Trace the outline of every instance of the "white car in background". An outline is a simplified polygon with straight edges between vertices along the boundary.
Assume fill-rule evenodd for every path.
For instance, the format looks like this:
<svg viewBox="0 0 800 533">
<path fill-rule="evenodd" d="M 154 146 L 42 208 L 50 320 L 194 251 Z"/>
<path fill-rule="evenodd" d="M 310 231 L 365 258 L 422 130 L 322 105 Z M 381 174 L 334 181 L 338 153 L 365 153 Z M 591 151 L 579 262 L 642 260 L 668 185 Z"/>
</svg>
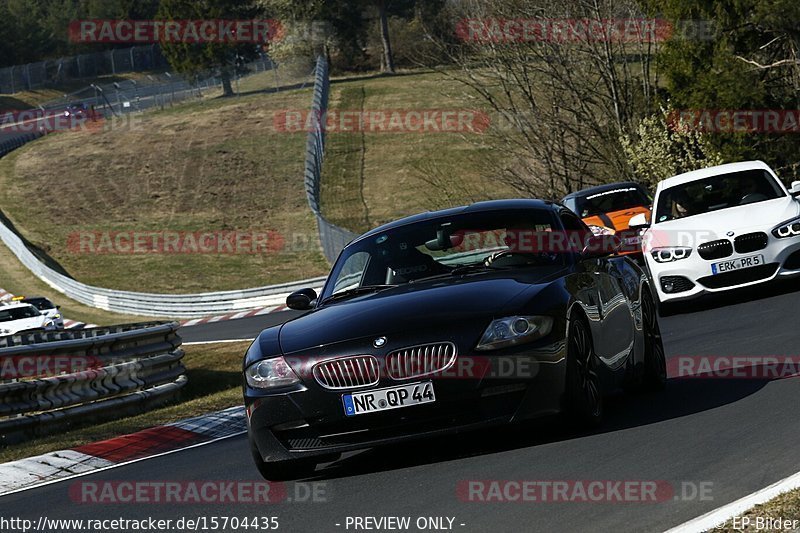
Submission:
<svg viewBox="0 0 800 533">
<path fill-rule="evenodd" d="M 54 320 L 39 312 L 33 305 L 25 303 L 11 303 L 6 305 L 0 306 L 0 336 L 11 335 L 23 332 L 51 330 L 55 329 L 55 325 Z"/>
<path fill-rule="evenodd" d="M 60 306 L 55 304 L 47 298 L 39 296 L 25 297 L 27 296 L 17 296 L 12 298 L 12 302 L 26 303 L 34 306 L 44 315 L 52 320 L 55 329 L 64 329 L 64 325 L 63 318 L 60 311 Z"/>
<path fill-rule="evenodd" d="M 769 166 L 759 160 L 722 165 L 685 173 L 661 181 L 656 188 L 652 221 L 648 222 L 643 214 L 633 217 L 630 222 L 631 227 L 646 228 L 643 233 L 643 252 L 660 302 L 666 302 L 694 298 L 706 293 L 713 293 L 765 282 L 781 277 L 800 275 L 800 202 L 794 197 L 800 194 L 800 182 L 794 182 L 788 191 Z"/>
</svg>

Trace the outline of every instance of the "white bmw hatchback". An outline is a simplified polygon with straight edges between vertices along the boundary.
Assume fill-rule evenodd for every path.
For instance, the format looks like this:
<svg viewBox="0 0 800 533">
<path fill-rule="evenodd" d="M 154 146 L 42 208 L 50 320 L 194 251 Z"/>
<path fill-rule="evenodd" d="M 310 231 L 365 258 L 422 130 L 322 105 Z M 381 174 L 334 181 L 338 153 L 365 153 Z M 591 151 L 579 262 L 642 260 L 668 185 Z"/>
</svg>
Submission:
<svg viewBox="0 0 800 533">
<path fill-rule="evenodd" d="M 800 275 L 800 202 L 794 196 L 800 194 L 800 182 L 794 182 L 788 191 L 769 166 L 759 160 L 717 166 L 686 173 L 663 180 L 658 184 L 654 201 L 653 219 L 649 224 L 641 214 L 631 219 L 631 227 L 646 228 L 643 234 L 643 253 L 661 302 L 680 300 L 765 282 L 781 277 Z"/>
</svg>

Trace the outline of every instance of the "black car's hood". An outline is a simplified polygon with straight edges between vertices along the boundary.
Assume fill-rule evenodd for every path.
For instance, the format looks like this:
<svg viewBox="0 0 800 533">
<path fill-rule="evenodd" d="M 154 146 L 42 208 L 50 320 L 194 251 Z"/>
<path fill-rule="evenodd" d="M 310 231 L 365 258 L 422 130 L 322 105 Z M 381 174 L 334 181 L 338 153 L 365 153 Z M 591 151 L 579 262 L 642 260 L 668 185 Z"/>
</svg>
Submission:
<svg viewBox="0 0 800 533">
<path fill-rule="evenodd" d="M 326 305 L 283 325 L 280 332 L 280 345 L 284 355 L 291 353 L 353 339 L 390 334 L 394 332 L 409 332 L 434 327 L 438 324 L 452 324 L 511 313 L 529 299 L 549 282 L 563 274 L 563 268 L 541 268 L 468 275 L 458 278 L 443 278 L 430 281 L 404 285 Z"/>
</svg>

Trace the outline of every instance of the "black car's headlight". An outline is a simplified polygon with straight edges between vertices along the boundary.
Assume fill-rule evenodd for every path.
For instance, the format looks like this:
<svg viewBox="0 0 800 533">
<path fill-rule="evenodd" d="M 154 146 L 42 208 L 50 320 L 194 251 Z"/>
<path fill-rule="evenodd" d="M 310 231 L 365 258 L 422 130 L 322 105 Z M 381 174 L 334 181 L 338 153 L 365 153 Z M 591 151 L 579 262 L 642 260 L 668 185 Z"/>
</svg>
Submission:
<svg viewBox="0 0 800 533">
<path fill-rule="evenodd" d="M 664 263 L 671 262 L 688 258 L 691 254 L 693 248 L 687 247 L 665 247 L 661 248 L 657 248 L 652 250 L 651 254 L 655 261 L 659 263 Z"/>
<path fill-rule="evenodd" d="M 494 320 L 486 329 L 475 350 L 485 351 L 497 349 L 535 340 L 543 337 L 550 333 L 553 323 L 553 318 L 545 316 L 513 316 Z"/>
<path fill-rule="evenodd" d="M 287 386 L 299 382 L 299 378 L 290 367 L 283 357 L 276 357 L 255 362 L 245 370 L 245 378 L 249 386 L 258 389 L 267 389 Z"/>
<path fill-rule="evenodd" d="M 800 236 L 800 218 L 796 218 L 782 223 L 778 226 L 772 230 L 773 235 L 778 238 L 784 238 L 795 237 Z"/>
</svg>

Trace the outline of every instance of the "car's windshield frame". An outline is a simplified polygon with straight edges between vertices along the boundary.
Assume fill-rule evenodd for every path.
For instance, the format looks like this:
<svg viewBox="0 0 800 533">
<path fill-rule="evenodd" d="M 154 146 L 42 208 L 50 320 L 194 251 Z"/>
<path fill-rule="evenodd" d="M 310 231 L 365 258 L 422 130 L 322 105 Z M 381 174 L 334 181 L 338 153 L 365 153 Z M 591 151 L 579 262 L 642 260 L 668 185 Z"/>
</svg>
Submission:
<svg viewBox="0 0 800 533">
<path fill-rule="evenodd" d="M 637 184 L 620 184 L 619 186 L 596 192 L 590 192 L 573 196 L 564 200 L 564 205 L 583 218 L 591 217 L 609 213 L 609 212 L 622 211 L 639 207 L 647 207 L 651 205 L 652 199 L 645 189 Z M 611 209 L 595 209 L 583 213 L 583 207 L 588 204 L 591 204 L 591 200 L 601 197 L 611 197 L 623 193 L 634 193 L 639 197 L 636 202 L 628 203 L 622 207 L 615 206 Z"/>
<path fill-rule="evenodd" d="M 764 168 L 754 168 L 743 170 L 713 175 L 677 184 L 659 191 L 654 207 L 653 220 L 654 224 L 664 223 L 682 219 L 726 210 L 732 208 L 752 205 L 787 197 L 787 193 L 776 176 Z M 764 196 L 764 199 L 743 202 L 748 192 L 740 190 L 736 193 L 741 196 L 741 200 L 735 204 L 727 202 L 707 205 L 705 209 L 698 209 L 703 201 L 689 194 L 692 189 L 702 188 L 709 191 L 708 195 L 717 194 L 724 194 L 725 190 L 720 193 L 712 189 L 717 184 L 717 191 L 722 188 L 718 185 L 725 180 L 738 179 L 752 179 L 757 172 L 764 185 L 764 189 L 748 194 Z M 762 193 L 767 190 L 768 186 L 772 186 L 773 197 Z M 681 205 L 680 201 L 689 202 L 686 207 Z"/>
<path fill-rule="evenodd" d="M 396 235 L 409 234 L 417 227 L 432 231 L 434 227 L 469 227 L 469 220 L 473 219 L 477 220 L 482 217 L 505 216 L 507 221 L 513 221 L 514 217 L 521 217 L 528 213 L 536 217 L 535 223 L 530 224 L 532 232 L 536 224 L 546 222 L 551 231 L 564 231 L 563 224 L 553 209 L 528 207 L 481 211 L 470 211 L 416 220 L 390 227 L 380 232 L 372 232 L 353 241 L 342 251 L 334 265 L 317 301 L 317 306 L 321 306 L 330 301 L 332 297 L 353 286 L 340 287 L 340 279 L 347 261 L 359 253 L 368 253 L 367 261 L 371 260 L 379 245 L 376 241 L 389 239 Z M 454 274 L 479 274 L 505 270 L 504 267 L 459 269 L 465 266 L 476 266 L 483 263 L 483 256 L 480 261 L 472 261 L 445 263 L 455 270 Z M 567 266 L 573 260 L 571 253 L 553 254 L 553 263 L 545 265 L 533 263 L 519 266 L 527 267 L 548 266 Z M 370 265 L 365 263 L 361 271 L 351 274 L 358 277 L 357 286 L 372 285 L 376 286 L 376 291 L 384 289 L 393 284 L 383 281 L 372 283 L 364 283 L 364 276 Z M 419 279 L 403 281 L 402 285 L 446 277 L 447 272 L 431 272 Z M 492 253 L 482 249 L 475 254 L 485 253 L 486 257 Z M 508 250 L 506 246 L 500 246 L 497 251 Z M 436 253 L 428 248 L 427 254 Z M 501 222 L 497 220 L 497 226 L 503 226 Z M 432 254 L 428 256 L 438 263 Z M 495 231 L 491 227 L 486 231 Z"/>
<path fill-rule="evenodd" d="M 13 321 L 34 318 L 42 315 L 42 313 L 34 306 L 30 304 L 25 304 L 25 306 L 5 307 L 7 308 L 0 307 L 0 323 L 11 322 Z M 15 312 L 21 312 L 27 308 L 31 309 L 36 313 L 34 314 L 27 313 L 30 315 L 28 316 L 14 316 Z M 9 318 L 3 318 L 4 312 L 8 312 Z"/>
</svg>

